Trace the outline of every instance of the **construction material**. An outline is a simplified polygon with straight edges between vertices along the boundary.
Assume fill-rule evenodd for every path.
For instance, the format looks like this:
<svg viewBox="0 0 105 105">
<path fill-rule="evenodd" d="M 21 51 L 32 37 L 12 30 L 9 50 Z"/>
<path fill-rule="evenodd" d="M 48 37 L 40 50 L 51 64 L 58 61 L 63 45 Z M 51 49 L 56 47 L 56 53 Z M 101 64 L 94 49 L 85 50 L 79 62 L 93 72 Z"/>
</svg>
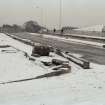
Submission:
<svg viewBox="0 0 105 105">
<path fill-rule="evenodd" d="M 69 53 L 66 53 L 67 57 L 66 55 L 66 58 L 80 66 L 85 69 L 89 69 L 90 68 L 90 64 L 89 61 L 86 60 L 82 58 L 78 58 L 74 56 Z"/>
<path fill-rule="evenodd" d="M 90 68 L 90 64 L 89 61 L 85 60 L 86 59 L 80 58 L 78 56 L 78 58 L 74 56 L 68 52 L 62 52 L 62 51 L 58 49 L 57 48 L 56 53 L 65 58 L 66 58 L 71 61 L 85 69 L 89 69 Z"/>
</svg>

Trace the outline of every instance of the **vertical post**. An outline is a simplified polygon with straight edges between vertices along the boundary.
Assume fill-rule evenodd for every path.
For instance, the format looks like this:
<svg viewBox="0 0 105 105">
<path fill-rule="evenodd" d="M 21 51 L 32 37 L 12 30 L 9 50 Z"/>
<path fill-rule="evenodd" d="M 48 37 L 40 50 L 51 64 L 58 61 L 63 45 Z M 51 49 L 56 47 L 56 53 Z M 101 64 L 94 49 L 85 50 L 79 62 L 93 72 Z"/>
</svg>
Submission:
<svg viewBox="0 0 105 105">
<path fill-rule="evenodd" d="M 44 17 L 45 23 L 44 21 L 45 25 L 45 29 L 46 28 L 47 20 L 46 21 L 47 16 L 47 12 L 46 7 L 44 13 Z"/>
<path fill-rule="evenodd" d="M 43 8 L 42 8 L 38 6 L 36 6 L 37 9 L 39 9 L 40 14 L 39 12 L 40 16 L 40 25 L 41 23 L 43 27 Z"/>
<path fill-rule="evenodd" d="M 59 4 L 60 2 L 59 7 L 59 29 L 61 29 L 62 25 L 62 0 L 60 0 Z"/>
<path fill-rule="evenodd" d="M 42 25 L 43 27 L 43 8 L 40 8 L 41 13 L 41 17 Z"/>
</svg>

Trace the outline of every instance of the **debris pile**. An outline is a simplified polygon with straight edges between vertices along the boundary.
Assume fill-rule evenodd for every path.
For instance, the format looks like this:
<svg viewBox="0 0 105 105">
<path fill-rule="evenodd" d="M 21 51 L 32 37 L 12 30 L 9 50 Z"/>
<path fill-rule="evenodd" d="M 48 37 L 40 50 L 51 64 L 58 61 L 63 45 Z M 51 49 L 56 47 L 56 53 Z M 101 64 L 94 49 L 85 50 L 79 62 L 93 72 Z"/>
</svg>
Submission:
<svg viewBox="0 0 105 105">
<path fill-rule="evenodd" d="M 36 45 L 35 45 L 32 51 L 32 56 L 36 56 L 34 57 L 39 56 L 49 56 L 50 51 L 50 47 L 48 46 Z"/>
</svg>

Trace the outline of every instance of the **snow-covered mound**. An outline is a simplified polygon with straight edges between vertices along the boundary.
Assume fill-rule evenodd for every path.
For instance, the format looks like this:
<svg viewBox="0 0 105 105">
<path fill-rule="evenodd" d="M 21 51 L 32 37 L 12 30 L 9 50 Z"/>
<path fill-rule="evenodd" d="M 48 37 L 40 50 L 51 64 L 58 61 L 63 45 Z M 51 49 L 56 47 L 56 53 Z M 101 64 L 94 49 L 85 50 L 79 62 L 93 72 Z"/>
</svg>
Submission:
<svg viewBox="0 0 105 105">
<path fill-rule="evenodd" d="M 102 32 L 102 31 L 104 27 L 104 25 L 95 25 L 93 26 L 87 27 L 76 29 L 74 30 L 86 31 L 97 31 L 95 32 L 99 31 L 97 32 Z"/>
</svg>

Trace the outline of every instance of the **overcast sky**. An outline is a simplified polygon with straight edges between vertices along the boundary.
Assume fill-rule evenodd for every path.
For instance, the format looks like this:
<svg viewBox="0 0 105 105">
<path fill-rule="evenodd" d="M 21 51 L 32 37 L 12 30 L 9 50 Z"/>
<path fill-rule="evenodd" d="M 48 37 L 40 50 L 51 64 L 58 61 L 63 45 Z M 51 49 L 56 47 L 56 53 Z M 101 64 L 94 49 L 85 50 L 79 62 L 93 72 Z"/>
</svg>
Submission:
<svg viewBox="0 0 105 105">
<path fill-rule="evenodd" d="M 15 24 L 13 23 L 19 24 L 23 24 L 25 21 L 32 20 L 38 21 L 39 24 L 47 25 L 46 26 L 51 28 L 58 27 L 59 25 L 59 1 L 61 0 L 0 0 L 0 25 L 5 24 Z M 62 26 L 77 26 L 81 27 L 94 25 L 101 24 L 105 24 L 105 0 L 62 0 Z"/>
</svg>

